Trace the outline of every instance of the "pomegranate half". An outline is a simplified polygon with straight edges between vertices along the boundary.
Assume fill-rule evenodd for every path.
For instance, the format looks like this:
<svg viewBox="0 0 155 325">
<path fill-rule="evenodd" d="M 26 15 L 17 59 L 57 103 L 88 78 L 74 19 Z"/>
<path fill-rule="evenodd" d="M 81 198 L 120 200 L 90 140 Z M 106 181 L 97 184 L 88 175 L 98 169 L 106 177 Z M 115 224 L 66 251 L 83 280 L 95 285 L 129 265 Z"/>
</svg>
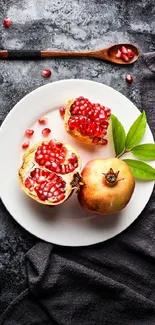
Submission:
<svg viewBox="0 0 155 325">
<path fill-rule="evenodd" d="M 23 163 L 19 171 L 19 177 L 21 186 L 25 193 L 36 201 L 46 205 L 57 205 L 65 201 L 71 194 L 74 189 L 78 188 L 80 179 L 79 171 L 81 167 L 81 161 L 78 154 L 74 148 L 69 145 L 59 141 L 51 139 L 53 140 L 44 141 L 35 145 L 26 152 L 23 157 Z"/>
<path fill-rule="evenodd" d="M 108 128 L 111 111 L 109 108 L 105 107 L 98 103 L 91 103 L 88 99 L 81 96 L 73 100 L 69 100 L 66 106 L 65 115 L 64 120 L 65 118 L 65 128 L 68 133 L 77 139 L 87 144 L 95 145 L 99 144 L 103 145 L 107 144 L 107 139 L 105 139 L 107 132 L 107 128 Z"/>
<path fill-rule="evenodd" d="M 115 213 L 123 209 L 129 202 L 134 190 L 135 185 L 135 181 L 133 176 L 128 166 L 125 162 L 120 159 L 116 158 L 108 158 L 106 159 L 95 159 L 88 162 L 83 169 L 81 174 L 84 185 L 80 189 L 78 193 L 78 197 L 79 201 L 83 208 L 89 211 L 104 215 L 107 215 Z"/>
</svg>

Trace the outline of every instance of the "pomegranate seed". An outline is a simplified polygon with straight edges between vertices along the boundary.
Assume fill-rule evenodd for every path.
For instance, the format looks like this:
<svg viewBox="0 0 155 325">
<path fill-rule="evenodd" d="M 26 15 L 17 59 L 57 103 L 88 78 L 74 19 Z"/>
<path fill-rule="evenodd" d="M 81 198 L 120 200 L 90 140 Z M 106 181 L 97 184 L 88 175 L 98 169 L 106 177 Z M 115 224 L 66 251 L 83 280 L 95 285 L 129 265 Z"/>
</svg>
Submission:
<svg viewBox="0 0 155 325">
<path fill-rule="evenodd" d="M 93 143 L 97 143 L 102 139 L 98 137 L 94 137 L 92 140 Z"/>
<path fill-rule="evenodd" d="M 126 81 L 130 84 L 133 82 L 133 78 L 129 73 L 126 77 Z"/>
<path fill-rule="evenodd" d="M 29 189 L 31 191 L 33 191 L 35 183 L 35 182 L 31 177 L 27 177 L 25 180 L 25 187 Z"/>
<path fill-rule="evenodd" d="M 108 143 L 107 139 L 104 139 L 103 137 L 102 141 L 102 145 L 106 145 Z"/>
<path fill-rule="evenodd" d="M 22 149 L 27 149 L 29 147 L 30 143 L 31 142 L 27 141 L 22 144 Z"/>
<path fill-rule="evenodd" d="M 127 56 L 128 53 L 127 48 L 124 46 L 121 47 L 121 52 L 122 54 L 126 54 Z"/>
<path fill-rule="evenodd" d="M 38 120 L 39 124 L 43 124 L 43 125 L 47 123 L 48 119 L 47 118 L 43 116 L 44 117 L 40 117 Z"/>
<path fill-rule="evenodd" d="M 9 28 L 11 24 L 11 19 L 9 18 L 5 18 L 3 22 L 3 26 L 6 28 Z"/>
<path fill-rule="evenodd" d="M 133 58 L 134 57 L 134 53 L 131 49 L 127 49 L 127 54 L 129 58 Z"/>
<path fill-rule="evenodd" d="M 48 136 L 51 132 L 52 131 L 48 128 L 44 128 L 42 131 L 42 133 L 44 136 Z"/>
<path fill-rule="evenodd" d="M 121 57 L 124 62 L 129 62 L 129 57 L 125 54 L 121 54 Z"/>
<path fill-rule="evenodd" d="M 59 110 L 61 116 L 64 117 L 65 113 L 65 107 L 60 107 Z"/>
<path fill-rule="evenodd" d="M 44 69 L 44 71 L 43 69 L 41 73 L 44 78 L 49 78 L 51 75 L 51 70 L 49 69 Z"/>
<path fill-rule="evenodd" d="M 118 49 L 116 52 L 115 57 L 119 59 L 120 57 L 121 59 L 121 51 Z"/>
<path fill-rule="evenodd" d="M 30 137 L 34 134 L 34 130 L 30 129 L 28 129 L 25 131 L 25 135 L 29 137 Z"/>
</svg>

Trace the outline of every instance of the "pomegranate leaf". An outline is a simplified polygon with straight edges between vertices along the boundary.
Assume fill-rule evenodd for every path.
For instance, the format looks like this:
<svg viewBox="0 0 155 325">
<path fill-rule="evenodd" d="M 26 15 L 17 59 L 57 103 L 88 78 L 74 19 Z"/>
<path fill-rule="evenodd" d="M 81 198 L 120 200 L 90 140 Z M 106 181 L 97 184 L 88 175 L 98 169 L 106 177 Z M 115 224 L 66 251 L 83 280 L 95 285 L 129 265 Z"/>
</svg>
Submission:
<svg viewBox="0 0 155 325">
<path fill-rule="evenodd" d="M 131 151 L 135 156 L 141 159 L 146 160 L 155 160 L 155 144 L 150 143 L 150 144 L 148 143 L 146 144 L 142 144 L 134 147 Z"/>
<path fill-rule="evenodd" d="M 131 149 L 137 145 L 139 144 L 139 143 L 142 139 L 144 135 L 146 128 L 146 115 L 144 110 L 134 122 L 130 128 L 127 134 L 125 145 L 126 149 Z"/>
<path fill-rule="evenodd" d="M 145 180 L 155 180 L 155 169 L 147 164 L 141 161 L 137 160 L 127 159 L 123 159 L 124 162 L 126 162 L 130 169 L 134 177 L 138 179 Z"/>
<path fill-rule="evenodd" d="M 122 153 L 125 147 L 125 142 L 126 136 L 124 128 L 120 121 L 119 121 L 115 115 L 111 114 L 112 128 L 113 140 L 114 144 L 115 152 L 117 156 Z"/>
</svg>

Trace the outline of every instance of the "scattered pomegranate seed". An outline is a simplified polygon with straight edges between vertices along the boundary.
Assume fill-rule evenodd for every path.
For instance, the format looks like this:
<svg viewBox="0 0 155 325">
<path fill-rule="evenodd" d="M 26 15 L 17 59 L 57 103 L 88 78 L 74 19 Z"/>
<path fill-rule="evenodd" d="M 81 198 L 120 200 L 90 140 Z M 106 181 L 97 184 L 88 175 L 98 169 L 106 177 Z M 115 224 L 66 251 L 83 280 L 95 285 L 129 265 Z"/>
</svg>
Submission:
<svg viewBox="0 0 155 325">
<path fill-rule="evenodd" d="M 134 53 L 131 49 L 127 49 L 127 54 L 129 58 L 133 58 L 134 57 Z"/>
<path fill-rule="evenodd" d="M 133 82 L 133 78 L 129 73 L 126 77 L 126 81 L 131 84 Z"/>
<path fill-rule="evenodd" d="M 118 49 L 116 52 L 115 57 L 119 59 L 120 57 L 121 59 L 121 51 Z"/>
<path fill-rule="evenodd" d="M 9 18 L 5 18 L 3 22 L 3 26 L 6 28 L 9 28 L 11 24 L 11 19 Z"/>
<path fill-rule="evenodd" d="M 59 110 L 61 116 L 64 117 L 65 113 L 65 107 L 60 107 Z"/>
<path fill-rule="evenodd" d="M 30 143 L 31 142 L 27 141 L 22 144 L 22 149 L 27 149 L 29 147 Z"/>
<path fill-rule="evenodd" d="M 30 137 L 34 134 L 34 130 L 30 129 L 28 129 L 25 131 L 25 135 L 29 137 Z"/>
<path fill-rule="evenodd" d="M 48 136 L 51 132 L 52 131 L 48 128 L 44 128 L 42 131 L 42 133 L 44 136 Z"/>
<path fill-rule="evenodd" d="M 129 57 L 125 54 L 124 55 L 122 52 L 121 57 L 124 62 L 129 62 Z"/>
<path fill-rule="evenodd" d="M 49 78 L 51 75 L 52 74 L 50 69 L 44 69 L 44 71 L 43 69 L 41 73 L 44 78 Z"/>
<path fill-rule="evenodd" d="M 44 117 L 40 117 L 38 121 L 39 123 L 40 124 L 46 124 L 48 120 L 47 118 L 43 116 Z"/>
</svg>

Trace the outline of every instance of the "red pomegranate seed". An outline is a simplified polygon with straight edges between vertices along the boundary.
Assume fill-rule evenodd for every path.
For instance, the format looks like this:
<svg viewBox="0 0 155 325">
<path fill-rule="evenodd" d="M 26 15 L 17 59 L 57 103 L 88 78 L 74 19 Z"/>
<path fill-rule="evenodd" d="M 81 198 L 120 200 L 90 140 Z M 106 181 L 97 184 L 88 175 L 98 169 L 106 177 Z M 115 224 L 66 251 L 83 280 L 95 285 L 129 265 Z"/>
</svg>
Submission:
<svg viewBox="0 0 155 325">
<path fill-rule="evenodd" d="M 131 49 L 127 49 L 127 54 L 129 58 L 133 58 L 134 57 L 134 53 Z"/>
<path fill-rule="evenodd" d="M 3 22 L 3 26 L 6 28 L 9 28 L 11 24 L 11 19 L 9 18 L 5 18 Z"/>
<path fill-rule="evenodd" d="M 92 139 L 93 144 L 94 143 L 97 143 L 102 139 L 96 136 Z"/>
<path fill-rule="evenodd" d="M 133 78 L 129 73 L 126 77 L 126 81 L 131 84 L 133 82 Z"/>
<path fill-rule="evenodd" d="M 30 137 L 34 134 L 34 130 L 30 129 L 28 129 L 25 131 L 25 135 L 29 137 Z"/>
<path fill-rule="evenodd" d="M 127 56 L 128 53 L 127 48 L 124 46 L 121 47 L 121 52 L 122 54 L 126 54 Z"/>
<path fill-rule="evenodd" d="M 61 116 L 64 117 L 65 113 L 65 107 L 60 107 L 59 110 Z"/>
<path fill-rule="evenodd" d="M 116 52 L 115 57 L 119 59 L 121 58 L 121 51 L 118 49 Z"/>
<path fill-rule="evenodd" d="M 47 123 L 48 119 L 47 118 L 43 116 L 44 117 L 40 117 L 38 120 L 39 124 L 43 124 L 43 125 Z"/>
<path fill-rule="evenodd" d="M 33 191 L 35 183 L 35 182 L 31 177 L 27 177 L 25 181 L 25 187 L 29 189 L 31 191 Z"/>
<path fill-rule="evenodd" d="M 121 54 L 121 57 L 124 62 L 129 62 L 129 57 L 125 54 Z"/>
<path fill-rule="evenodd" d="M 51 132 L 52 131 L 48 128 L 44 128 L 42 131 L 42 133 L 44 136 L 48 136 Z"/>
<path fill-rule="evenodd" d="M 103 137 L 102 141 L 102 145 L 106 145 L 108 143 L 107 139 L 104 139 Z"/>
<path fill-rule="evenodd" d="M 27 141 L 22 144 L 22 149 L 27 149 L 29 147 L 30 143 L 31 142 Z"/>
<path fill-rule="evenodd" d="M 44 69 L 44 71 L 43 69 L 41 73 L 44 78 L 49 78 L 51 75 L 51 70 L 49 69 Z"/>
</svg>

